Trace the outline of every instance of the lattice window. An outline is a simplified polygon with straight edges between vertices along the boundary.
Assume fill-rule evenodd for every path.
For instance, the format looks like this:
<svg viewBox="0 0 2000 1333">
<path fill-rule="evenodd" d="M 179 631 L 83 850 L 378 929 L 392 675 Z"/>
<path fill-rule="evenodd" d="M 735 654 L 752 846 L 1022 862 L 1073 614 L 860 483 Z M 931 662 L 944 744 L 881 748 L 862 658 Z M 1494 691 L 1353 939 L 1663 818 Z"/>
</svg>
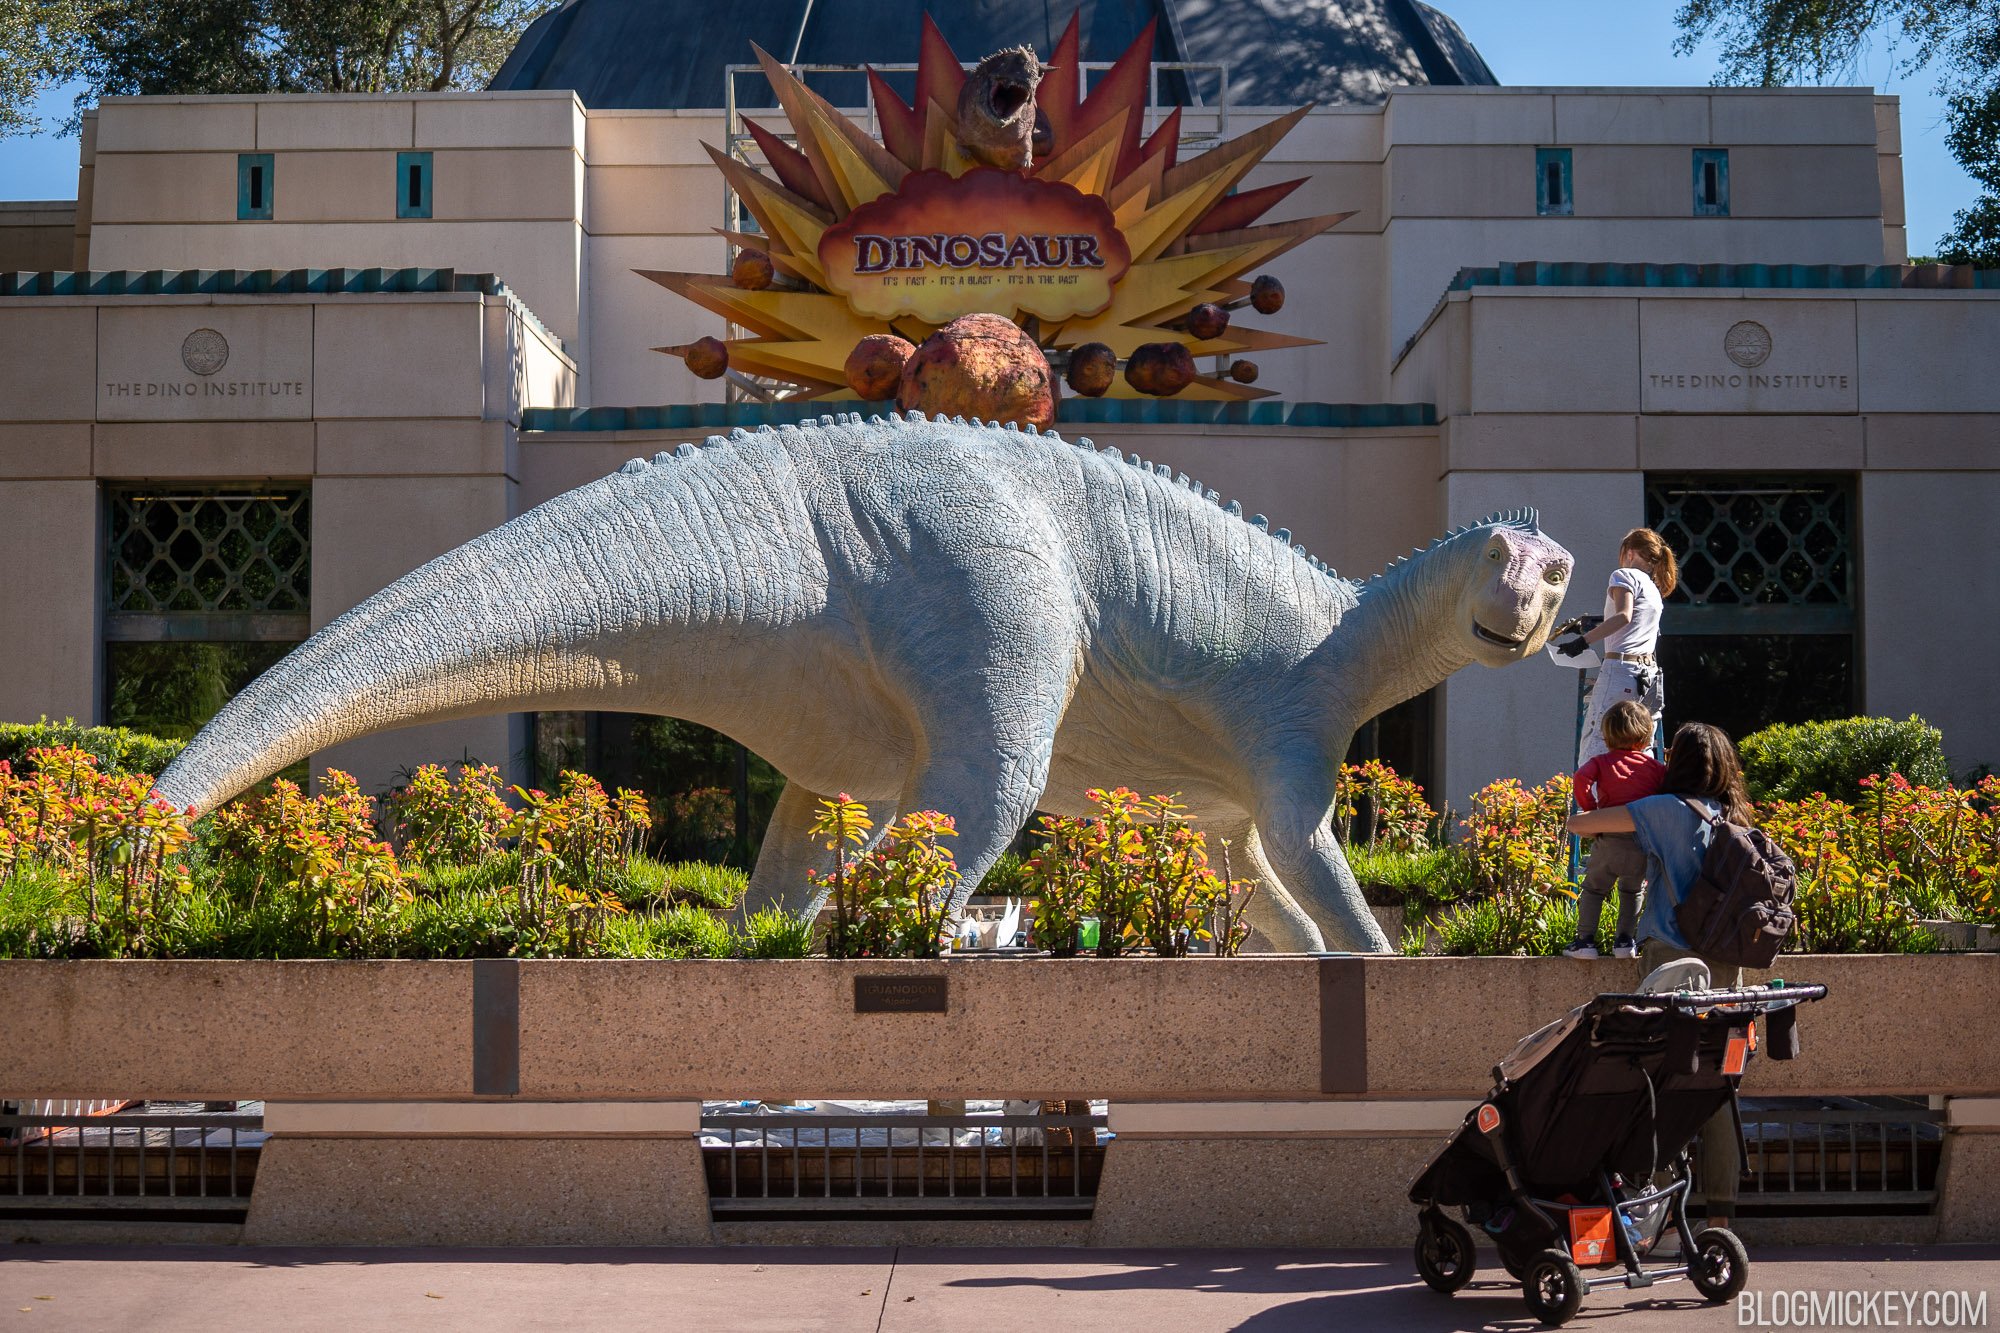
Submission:
<svg viewBox="0 0 2000 1333">
<path fill-rule="evenodd" d="M 219 640 L 302 639 L 310 606 L 309 491 L 302 486 L 170 487 L 125 488 L 109 491 L 106 616 L 107 638 L 118 640 L 212 639 Z"/>
<path fill-rule="evenodd" d="M 1670 606 L 1701 611 L 1696 623 L 1724 620 L 1754 621 L 1763 632 L 1806 633 L 1852 629 L 1856 578 L 1853 541 L 1854 496 L 1846 479 L 1730 476 L 1647 478 L 1647 524 L 1659 531 L 1680 558 L 1680 585 L 1669 599 Z M 1669 624 L 1684 615 L 1669 611 Z"/>
</svg>

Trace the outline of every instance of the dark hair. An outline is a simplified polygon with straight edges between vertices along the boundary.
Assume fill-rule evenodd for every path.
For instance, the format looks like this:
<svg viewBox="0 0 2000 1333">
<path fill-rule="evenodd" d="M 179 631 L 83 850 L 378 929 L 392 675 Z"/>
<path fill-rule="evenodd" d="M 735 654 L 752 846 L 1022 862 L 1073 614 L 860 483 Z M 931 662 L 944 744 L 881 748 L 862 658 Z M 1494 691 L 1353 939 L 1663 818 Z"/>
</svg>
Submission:
<svg viewBox="0 0 2000 1333">
<path fill-rule="evenodd" d="M 1600 723 L 1602 738 L 1611 749 L 1626 750 L 1639 749 L 1649 744 L 1654 734 L 1654 717 L 1639 701 L 1628 699 L 1615 704 L 1603 716 Z"/>
<path fill-rule="evenodd" d="M 1744 784 L 1740 760 L 1733 742 L 1724 731 L 1707 723 L 1689 722 L 1678 728 L 1668 752 L 1661 791 L 1665 794 L 1711 799 L 1721 805 L 1724 820 L 1748 826 L 1755 818 Z"/>
</svg>

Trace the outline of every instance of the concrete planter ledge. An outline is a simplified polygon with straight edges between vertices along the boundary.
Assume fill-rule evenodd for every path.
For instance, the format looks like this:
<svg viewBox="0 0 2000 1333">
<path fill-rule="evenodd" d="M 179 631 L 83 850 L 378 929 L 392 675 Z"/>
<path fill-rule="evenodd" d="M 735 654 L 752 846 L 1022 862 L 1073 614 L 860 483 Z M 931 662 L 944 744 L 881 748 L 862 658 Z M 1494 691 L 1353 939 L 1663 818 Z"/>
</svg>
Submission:
<svg viewBox="0 0 2000 1333">
<path fill-rule="evenodd" d="M 1637 984 L 1637 965 L 1613 960 L 1271 956 L 1226 960 L 227 962 L 0 962 L 0 1095 L 265 1100 L 268 1131 L 241 1239 L 265 1244 L 642 1245 L 787 1240 L 1134 1246 L 1407 1245 L 1412 1221 L 1404 1186 L 1487 1086 L 1492 1065 L 1517 1039 L 1591 995 Z M 702 1099 L 783 1095 L 819 1097 L 1108 1097 L 1114 1133 L 1090 1220 L 764 1223 L 712 1221 L 697 1129 Z M 2000 1240 L 2000 1049 L 1989 1014 L 2000 954 L 1784 958 L 1782 975 L 1832 989 L 1805 1017 L 1803 1059 L 1754 1064 L 1745 1087 L 1760 1094 L 1929 1095 L 1943 1100 L 1946 1130 L 1935 1215 L 1893 1220 L 1901 1240 Z M 944 1013 L 856 1013 L 856 977 L 945 977 Z M 1783 1231 L 1772 1238 L 1880 1238 L 1878 1218 L 1855 1234 Z"/>
<path fill-rule="evenodd" d="M 353 1101 L 508 1096 L 542 1100 L 696 1100 L 782 1089 L 822 1097 L 1102 1096 L 1117 1101 L 1291 1101 L 1330 1097 L 1473 1098 L 1485 1090 L 1493 1063 L 1520 1037 L 1595 993 L 1636 985 L 1637 965 L 1613 960 L 1271 956 L 1234 959 L 843 961 L 0 961 L 0 1092 L 40 1096 Z M 2000 1095 L 2000 1033 L 1990 1021 L 1991 996 L 2000 992 L 2000 954 L 1785 957 L 1780 974 L 1829 985 L 1831 996 L 1804 1016 L 1804 1059 L 1758 1063 L 1748 1085 L 1762 1093 Z M 855 976 L 945 976 L 945 1013 L 855 1013 Z"/>
</svg>

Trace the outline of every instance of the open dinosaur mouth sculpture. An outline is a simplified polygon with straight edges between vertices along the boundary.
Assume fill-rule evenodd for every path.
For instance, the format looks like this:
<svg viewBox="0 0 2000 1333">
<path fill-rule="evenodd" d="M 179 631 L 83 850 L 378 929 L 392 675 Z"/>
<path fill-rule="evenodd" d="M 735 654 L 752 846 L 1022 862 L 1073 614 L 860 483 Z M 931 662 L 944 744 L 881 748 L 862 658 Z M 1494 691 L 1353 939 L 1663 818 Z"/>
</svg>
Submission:
<svg viewBox="0 0 2000 1333">
<path fill-rule="evenodd" d="M 1023 172 L 1035 164 L 1034 140 L 1039 113 L 1034 100 L 1045 70 L 1030 48 L 1016 47 L 985 57 L 966 78 L 962 86 L 957 107 L 957 136 L 960 149 L 977 163 L 1002 170 Z"/>
<path fill-rule="evenodd" d="M 1512 648 L 1519 647 L 1526 642 L 1527 636 L 1523 635 L 1517 638 L 1505 637 L 1486 628 L 1475 619 L 1472 623 L 1473 632 L 1483 640 L 1505 647 Z"/>
<path fill-rule="evenodd" d="M 989 112 L 995 121 L 1004 122 L 1010 120 L 1017 111 L 1031 100 L 1035 90 L 1027 84 L 1008 79 L 999 79 L 993 83 L 987 98 Z"/>
</svg>

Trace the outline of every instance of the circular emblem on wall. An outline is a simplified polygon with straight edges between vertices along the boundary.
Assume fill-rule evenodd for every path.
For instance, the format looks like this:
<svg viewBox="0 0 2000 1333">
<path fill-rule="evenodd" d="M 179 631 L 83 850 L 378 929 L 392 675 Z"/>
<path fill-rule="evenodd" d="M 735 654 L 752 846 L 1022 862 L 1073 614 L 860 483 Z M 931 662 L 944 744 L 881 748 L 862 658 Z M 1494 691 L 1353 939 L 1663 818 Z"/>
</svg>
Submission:
<svg viewBox="0 0 2000 1333">
<path fill-rule="evenodd" d="M 190 372 L 204 376 L 212 375 L 224 367 L 229 357 L 229 346 L 223 335 L 214 329 L 204 327 L 191 332 L 181 345 L 181 359 Z"/>
<path fill-rule="evenodd" d="M 1769 332 L 1763 325 L 1753 321 L 1741 321 L 1731 326 L 1726 332 L 1723 347 L 1728 358 L 1739 367 L 1750 369 L 1760 365 L 1768 358 L 1774 343 Z"/>
</svg>

